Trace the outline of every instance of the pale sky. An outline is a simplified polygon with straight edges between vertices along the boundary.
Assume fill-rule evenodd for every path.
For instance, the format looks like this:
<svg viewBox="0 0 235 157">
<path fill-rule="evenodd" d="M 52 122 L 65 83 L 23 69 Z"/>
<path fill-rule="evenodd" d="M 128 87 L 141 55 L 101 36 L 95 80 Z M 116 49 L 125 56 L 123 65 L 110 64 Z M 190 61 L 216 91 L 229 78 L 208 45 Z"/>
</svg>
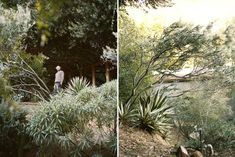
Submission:
<svg viewBox="0 0 235 157">
<path fill-rule="evenodd" d="M 141 24 L 144 23 L 150 26 L 154 24 L 159 23 L 165 26 L 167 26 L 174 22 L 179 20 L 196 24 L 205 25 L 206 25 L 210 23 L 208 22 L 217 21 L 216 28 L 217 29 L 224 26 L 226 21 L 227 22 L 235 18 L 235 0 L 174 0 L 172 1 L 176 4 L 171 7 L 154 9 L 149 9 L 143 10 L 129 7 L 127 10 L 131 18 L 135 20 L 137 24 Z"/>
</svg>

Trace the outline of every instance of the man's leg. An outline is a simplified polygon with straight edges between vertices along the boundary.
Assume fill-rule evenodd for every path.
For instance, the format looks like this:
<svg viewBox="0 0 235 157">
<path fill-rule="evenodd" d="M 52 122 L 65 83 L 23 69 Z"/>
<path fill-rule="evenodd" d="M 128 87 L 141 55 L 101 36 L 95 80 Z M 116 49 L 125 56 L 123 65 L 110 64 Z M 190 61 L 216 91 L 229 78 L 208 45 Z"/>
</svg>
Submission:
<svg viewBox="0 0 235 157">
<path fill-rule="evenodd" d="M 55 83 L 54 86 L 54 90 L 53 92 L 54 94 L 58 93 L 58 83 Z"/>
<path fill-rule="evenodd" d="M 57 92 L 60 92 L 61 90 L 61 84 L 59 82 L 57 85 Z"/>
</svg>

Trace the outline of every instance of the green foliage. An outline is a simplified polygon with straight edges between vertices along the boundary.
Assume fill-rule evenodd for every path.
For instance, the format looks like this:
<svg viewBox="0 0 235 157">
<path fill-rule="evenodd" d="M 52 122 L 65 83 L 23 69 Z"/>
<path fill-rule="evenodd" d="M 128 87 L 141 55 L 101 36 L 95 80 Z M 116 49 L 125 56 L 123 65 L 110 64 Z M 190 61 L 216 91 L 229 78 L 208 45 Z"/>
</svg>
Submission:
<svg viewBox="0 0 235 157">
<path fill-rule="evenodd" d="M 145 96 L 141 96 L 139 101 L 139 105 L 138 112 L 136 116 L 136 120 L 134 122 L 134 126 L 135 126 L 142 129 L 148 131 L 146 132 L 152 133 L 157 131 L 160 133 L 164 134 L 168 131 L 171 126 L 171 117 L 174 113 L 173 111 L 173 107 L 166 104 L 166 97 L 158 91 L 157 93 L 153 95 L 151 94 L 146 94 Z"/>
<path fill-rule="evenodd" d="M 17 54 L 7 56 L 1 59 L 4 66 L 2 73 L 3 77 L 8 80 L 9 84 L 10 84 L 10 88 L 15 94 L 16 95 L 21 95 L 22 99 L 22 100 L 26 101 L 29 100 L 33 100 L 34 96 L 36 100 L 47 99 L 49 95 L 49 91 L 43 80 L 46 80 L 45 77 L 46 70 L 43 65 L 44 64 L 45 56 L 41 54 L 37 55 L 32 55 L 24 53 L 26 52 L 22 52 Z"/>
<path fill-rule="evenodd" d="M 16 9 L 17 7 L 17 5 L 21 5 L 25 6 L 30 3 L 32 3 L 32 1 L 30 0 L 1 0 L 1 2 L 3 5 L 3 7 L 7 8 L 11 8 Z"/>
<path fill-rule="evenodd" d="M 181 98 L 176 99 L 172 100 L 178 108 L 177 111 L 178 126 L 184 135 L 184 136 L 188 138 L 188 144 L 192 146 L 198 146 L 198 139 L 191 139 L 191 134 L 195 131 L 195 127 L 202 128 L 203 139 L 206 144 L 212 144 L 213 147 L 218 150 L 221 150 L 225 148 L 234 147 L 234 141 L 233 141 L 235 133 L 234 129 L 235 127 L 229 119 L 231 117 L 232 113 L 230 106 L 226 105 L 227 101 L 227 88 L 219 88 L 220 84 L 214 79 L 203 84 L 203 89 L 196 93 L 190 93 Z"/>
<path fill-rule="evenodd" d="M 26 48 L 22 45 L 24 39 L 27 35 L 28 30 L 32 26 L 31 11 L 27 6 L 23 7 L 19 5 L 14 9 L 4 9 L 1 4 L 0 9 L 1 16 L 0 29 L 0 51 L 1 73 L 2 77 L 7 80 L 11 89 L 17 96 L 19 95 L 23 96 L 25 100 L 29 99 L 33 100 L 32 96 L 41 89 L 38 85 L 42 83 L 39 78 L 43 79 L 45 72 L 45 68 L 43 67 L 45 56 L 41 55 L 42 54 L 34 55 L 27 54 L 22 50 Z M 46 97 L 45 91 L 40 93 L 37 95 L 43 94 L 39 97 Z M 37 74 L 38 78 L 37 78 L 31 76 Z M 8 3 L 17 3 L 12 1 L 11 1 Z M 18 1 L 19 4 L 23 1 Z"/>
<path fill-rule="evenodd" d="M 25 119 L 26 114 L 25 112 L 16 108 L 8 103 L 4 102 L 0 104 L 0 156 L 6 156 L 11 157 L 18 156 L 22 156 L 24 150 L 25 150 L 30 147 L 30 140 L 26 133 L 25 132 L 25 126 L 27 122 L 26 117 Z"/>
<path fill-rule="evenodd" d="M 121 102 L 118 107 L 119 119 L 121 124 L 128 125 L 131 121 L 133 124 L 134 119 L 136 115 L 136 111 L 133 107 L 132 105 L 128 104 L 124 104 Z"/>
<path fill-rule="evenodd" d="M 71 36 L 71 38 L 77 39 L 81 42 L 90 42 L 93 46 L 98 45 L 109 42 L 109 44 L 105 44 L 114 47 L 112 33 L 117 30 L 115 25 L 116 17 L 115 15 L 116 11 L 116 6 L 117 2 L 110 0 L 101 0 L 97 1 L 93 0 L 92 1 L 74 0 L 60 0 L 59 2 L 55 0 L 51 0 L 47 1 L 43 0 L 40 0 L 35 3 L 35 10 L 37 13 L 36 21 L 38 30 L 38 33 L 41 37 L 41 46 L 43 46 L 47 43 L 49 38 L 57 36 L 57 32 L 61 36 L 66 35 L 66 34 Z M 96 36 L 101 36 L 101 34 L 107 38 L 111 39 L 111 42 L 98 39 Z M 72 42 L 72 40 L 69 41 Z"/>
<path fill-rule="evenodd" d="M 226 60 L 226 49 L 222 43 L 220 35 L 215 35 L 211 33 L 211 25 L 204 27 L 192 25 L 180 22 L 176 22 L 163 29 L 159 25 L 155 32 L 155 34 L 150 31 L 145 32 L 144 29 L 146 26 L 141 27 L 135 24 L 128 15 L 125 14 L 125 7 L 120 12 L 120 48 L 119 46 L 120 54 L 120 99 L 125 103 L 135 104 L 135 102 L 142 93 L 160 83 L 164 80 L 164 77 L 170 76 L 174 76 L 174 73 L 182 69 L 185 64 L 191 61 L 194 67 L 202 67 L 202 69 L 216 69 L 224 65 Z M 197 71 L 193 71 L 192 73 L 185 77 L 191 77 L 201 75 Z"/>
<path fill-rule="evenodd" d="M 235 147 L 235 140 L 234 142 L 235 134 L 235 130 L 234 132 L 235 126 L 232 124 L 222 120 L 218 120 L 210 119 L 209 121 L 208 119 L 208 124 L 203 126 L 202 127 L 202 137 L 204 141 L 205 144 L 212 144 L 213 147 L 218 151 L 225 149 L 232 148 L 234 149 Z M 191 147 L 199 149 L 200 147 L 200 143 L 199 138 L 193 139 L 195 138 L 191 138 L 187 140 L 186 145 L 190 146 Z"/>
<path fill-rule="evenodd" d="M 160 28 L 156 30 L 156 34 L 151 33 L 151 30 L 145 32 L 144 27 L 136 23 L 125 11 L 125 7 L 121 7 L 120 12 L 119 32 L 120 42 L 119 48 L 120 56 L 120 96 L 121 102 L 119 107 L 120 121 L 131 124 L 135 121 L 136 111 L 143 120 L 137 124 L 145 123 L 148 126 L 152 126 L 154 118 L 151 118 L 151 107 L 148 108 L 143 105 L 137 106 L 141 101 L 138 101 L 145 91 L 157 87 L 154 85 L 164 84 L 168 78 L 182 78 L 182 80 L 190 78 L 192 80 L 192 84 L 196 83 L 195 79 L 204 72 L 208 78 L 202 81 L 202 86 L 206 86 L 200 91 L 192 92 L 186 91 L 182 94 L 189 92 L 185 97 L 179 97 L 175 99 L 170 99 L 172 106 L 177 106 L 175 117 L 177 118 L 178 126 L 184 134 L 186 138 L 190 139 L 190 134 L 194 131 L 196 126 L 202 128 L 205 143 L 210 143 L 217 149 L 229 147 L 233 147 L 234 131 L 234 126 L 231 121 L 232 112 L 227 103 L 227 89 L 223 87 L 230 87 L 234 82 L 234 62 L 232 62 L 234 50 L 234 28 L 231 27 L 221 33 L 215 34 L 212 31 L 213 23 L 205 27 L 192 25 L 187 23 L 177 22 L 164 29 Z M 176 73 L 182 70 L 186 65 L 192 67 L 193 72 L 184 76 L 177 76 Z M 202 71 L 198 72 L 196 71 L 202 67 Z M 194 143 L 198 140 L 189 140 Z M 171 90 L 169 96 L 175 91 Z M 210 82 L 209 86 L 204 82 Z M 148 102 L 146 97 L 144 102 Z M 217 126 L 216 122 L 220 123 Z M 223 126 L 226 129 L 222 130 Z"/>
<path fill-rule="evenodd" d="M 24 39 L 24 44 L 27 52 L 33 54 L 42 53 L 49 58 L 44 65 L 48 71 L 48 76 L 49 80 L 53 80 L 55 75 L 51 75 L 55 72 L 54 67 L 60 65 L 66 73 L 65 78 L 65 82 L 69 81 L 70 78 L 78 76 L 81 69 L 85 70 L 83 74 L 90 75 L 85 72 L 89 69 L 83 68 L 99 62 L 104 48 L 108 46 L 115 49 L 117 45 L 116 40 L 117 40 L 114 34 L 117 30 L 116 7 L 117 2 L 112 0 L 98 0 L 100 1 L 93 0 L 89 1 L 79 0 L 59 0 L 61 1 L 53 0 L 37 0 L 32 8 L 32 19 L 35 23 L 27 33 L 27 35 Z M 52 88 L 53 81 L 48 82 Z M 103 84 L 103 77 L 102 82 Z"/>
<path fill-rule="evenodd" d="M 72 79 L 71 79 L 68 85 L 66 92 L 69 94 L 73 95 L 77 95 L 80 91 L 81 90 L 86 87 L 88 87 L 90 83 L 89 82 L 86 78 L 82 77 L 83 78 L 76 77 Z"/>
<path fill-rule="evenodd" d="M 127 16 L 126 12 L 121 9 L 119 12 L 119 42 L 120 40 L 119 47 L 119 54 L 120 52 L 119 58 L 120 62 L 119 63 L 120 69 L 119 67 L 120 72 L 119 76 L 120 84 L 119 88 L 120 92 L 120 99 L 123 103 L 127 100 L 131 93 L 131 89 L 135 86 L 133 84 L 136 73 L 138 73 L 138 74 L 143 71 L 144 67 L 146 67 L 147 61 L 151 54 L 145 51 L 153 46 L 152 44 L 153 42 L 150 37 L 149 39 L 149 34 L 151 34 L 142 27 L 140 28 L 135 25 L 134 21 L 130 19 L 131 18 Z M 152 78 L 149 78 L 142 82 L 142 86 L 145 87 L 151 82 Z M 153 30 L 153 32 L 157 32 L 161 29 L 158 25 L 157 28 Z M 148 32 L 147 35 L 144 33 Z M 140 86 L 140 90 L 142 89 Z M 131 67 L 133 68 L 128 68 Z"/>
<path fill-rule="evenodd" d="M 7 84 L 7 81 L 4 79 L 0 77 L 0 102 L 2 102 L 4 100 L 8 100 L 9 99 L 11 94 L 11 90 L 9 88 Z"/>
<path fill-rule="evenodd" d="M 55 153 L 55 148 L 59 147 L 60 149 L 65 151 L 72 156 L 82 156 L 86 155 L 90 153 L 100 152 L 100 149 L 103 149 L 109 152 L 113 151 L 106 145 L 111 142 L 114 147 L 115 140 L 111 140 L 112 138 L 113 132 L 112 128 L 115 117 L 116 99 L 116 81 L 111 82 L 107 83 L 98 88 L 92 87 L 83 86 L 84 88 L 79 90 L 81 91 L 75 94 L 77 95 L 66 93 L 61 93 L 53 97 L 50 101 L 46 102 L 42 102 L 41 107 L 37 114 L 33 116 L 26 130 L 33 139 L 42 149 L 48 147 L 52 148 L 51 150 L 51 154 Z M 47 152 L 41 152 L 41 154 L 45 153 L 49 153 L 47 148 Z"/>
<path fill-rule="evenodd" d="M 0 4 L 0 13 L 2 16 L 1 15 L 0 30 L 0 36 L 1 34 L 0 41 L 0 48 L 1 52 L 0 55 L 4 55 L 4 53 L 12 53 L 15 51 L 19 50 L 21 39 L 26 36 L 28 30 L 31 26 L 31 19 L 30 12 L 29 8 L 25 8 L 21 6 L 18 6 L 16 10 L 10 9 L 4 9 Z"/>
<path fill-rule="evenodd" d="M 45 80 L 45 79 L 46 67 L 45 69 L 44 65 L 46 58 L 47 57 L 42 54 L 34 55 L 26 53 L 25 54 L 24 52 L 20 54 L 23 59 L 24 60 L 25 60 L 30 67 L 36 72 L 39 77 Z M 26 68 L 26 67 L 24 64 L 23 66 Z"/>
<path fill-rule="evenodd" d="M 121 123 L 128 124 L 131 126 L 137 127 L 150 133 L 158 132 L 164 135 L 169 131 L 169 129 L 172 125 L 172 117 L 174 113 L 173 111 L 173 107 L 166 103 L 167 98 L 162 93 L 161 95 L 159 91 L 156 92 L 158 93 L 147 93 L 139 98 L 139 107 L 138 105 L 134 106 L 129 106 L 120 105 L 119 108 L 119 116 Z"/>
<path fill-rule="evenodd" d="M 232 86 L 228 94 L 228 96 L 230 99 L 228 103 L 231 107 L 233 111 L 233 116 L 232 114 L 233 118 L 235 114 L 235 86 Z M 234 119 L 235 121 L 235 118 Z"/>
<path fill-rule="evenodd" d="M 228 122 L 224 122 L 223 120 L 219 120 L 215 121 L 212 120 L 206 128 L 205 126 L 204 135 L 205 135 L 204 138 L 206 143 L 212 143 L 212 145 L 216 148 L 221 149 L 219 150 L 226 148 L 235 148 L 235 140 L 234 142 L 235 136 L 235 126 L 232 124 Z"/>
</svg>

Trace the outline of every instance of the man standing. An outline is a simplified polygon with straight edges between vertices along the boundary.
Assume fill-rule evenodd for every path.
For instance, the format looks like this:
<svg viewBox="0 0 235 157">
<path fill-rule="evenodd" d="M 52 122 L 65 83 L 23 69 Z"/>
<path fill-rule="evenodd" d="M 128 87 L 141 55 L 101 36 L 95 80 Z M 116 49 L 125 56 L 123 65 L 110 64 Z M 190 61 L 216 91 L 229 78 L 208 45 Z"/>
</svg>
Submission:
<svg viewBox="0 0 235 157">
<path fill-rule="evenodd" d="M 54 93 L 58 93 L 60 90 L 61 89 L 64 78 L 64 72 L 62 71 L 60 66 L 56 66 L 57 73 L 55 75 L 55 82 L 54 89 Z"/>
</svg>

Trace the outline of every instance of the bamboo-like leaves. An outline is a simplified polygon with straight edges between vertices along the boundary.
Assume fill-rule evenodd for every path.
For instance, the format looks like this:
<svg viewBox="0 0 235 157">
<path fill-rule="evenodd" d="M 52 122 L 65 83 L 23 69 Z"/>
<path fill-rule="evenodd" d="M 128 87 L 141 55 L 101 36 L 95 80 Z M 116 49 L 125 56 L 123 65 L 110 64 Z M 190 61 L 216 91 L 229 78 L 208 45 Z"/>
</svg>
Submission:
<svg viewBox="0 0 235 157">
<path fill-rule="evenodd" d="M 50 147 L 55 146 L 59 147 L 60 149 L 68 152 L 72 156 L 83 156 L 83 153 L 91 150 L 98 145 L 102 145 L 107 142 L 109 135 L 113 133 L 113 129 L 108 129 L 113 125 L 113 121 L 115 118 L 116 98 L 115 94 L 110 94 L 116 90 L 116 81 L 112 81 L 101 86 L 97 88 L 88 86 L 85 79 L 74 78 L 71 82 L 70 86 L 62 93 L 58 96 L 53 96 L 50 101 L 46 101 L 42 102 L 41 107 L 37 113 L 33 116 L 27 128 L 27 132 L 40 147 L 46 146 Z M 102 137 L 101 142 L 97 140 L 97 137 Z M 106 147 L 110 150 L 112 148 Z"/>
</svg>

